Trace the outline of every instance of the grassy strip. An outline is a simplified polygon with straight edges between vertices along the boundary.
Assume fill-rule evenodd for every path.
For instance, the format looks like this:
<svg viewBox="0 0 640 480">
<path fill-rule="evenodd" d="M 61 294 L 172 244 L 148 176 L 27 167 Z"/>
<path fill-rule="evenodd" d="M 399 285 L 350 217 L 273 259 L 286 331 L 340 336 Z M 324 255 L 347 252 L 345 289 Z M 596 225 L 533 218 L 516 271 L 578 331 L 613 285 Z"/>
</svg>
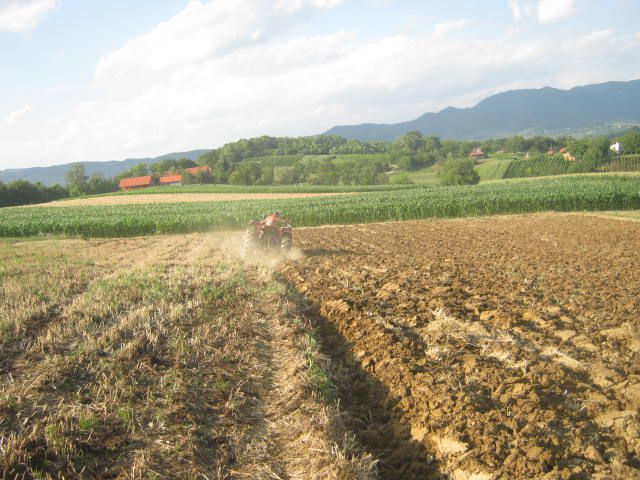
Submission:
<svg viewBox="0 0 640 480">
<path fill-rule="evenodd" d="M 569 176 L 491 182 L 475 186 L 443 187 L 423 187 L 398 191 L 360 193 L 356 195 L 272 200 L 252 200 L 229 202 L 178 203 L 99 206 L 16 208 L 4 210 L 0 222 L 0 236 L 20 237 L 47 234 L 83 235 L 89 237 L 114 237 L 241 228 L 250 220 L 275 209 L 281 210 L 297 226 L 309 226 L 407 220 L 427 218 L 448 218 L 502 214 L 516 214 L 546 211 L 581 211 L 628 210 L 640 208 L 640 176 L 628 175 L 603 174 L 599 175 Z"/>
<path fill-rule="evenodd" d="M 503 178 L 512 161 L 511 158 L 507 160 L 490 160 L 482 163 L 476 166 L 475 169 L 478 173 L 482 182 L 492 180 L 499 180 Z"/>
</svg>

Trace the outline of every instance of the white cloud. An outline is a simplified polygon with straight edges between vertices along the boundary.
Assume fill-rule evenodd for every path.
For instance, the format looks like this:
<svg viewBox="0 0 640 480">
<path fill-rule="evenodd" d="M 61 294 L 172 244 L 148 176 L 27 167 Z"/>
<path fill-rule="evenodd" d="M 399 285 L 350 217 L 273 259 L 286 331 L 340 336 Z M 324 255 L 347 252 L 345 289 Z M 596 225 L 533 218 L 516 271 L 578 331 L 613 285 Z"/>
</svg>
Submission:
<svg viewBox="0 0 640 480">
<path fill-rule="evenodd" d="M 523 17 L 523 13 L 520 4 L 519 0 L 508 0 L 508 2 L 509 6 L 512 11 L 513 16 L 516 21 L 520 21 Z"/>
<path fill-rule="evenodd" d="M 0 0 L 0 31 L 21 32 L 32 30 L 41 22 L 49 11 L 56 7 L 58 0 Z"/>
<path fill-rule="evenodd" d="M 207 3 L 196 1 L 190 1 L 186 8 L 168 21 L 162 23 L 146 34 L 133 38 L 122 48 L 111 53 L 99 61 L 95 74 L 98 81 L 109 81 L 128 75 L 128 82 L 136 72 L 157 72 L 179 68 L 185 65 L 191 65 L 210 58 L 223 56 L 243 47 L 264 42 L 289 30 L 297 20 L 315 10 L 333 8 L 344 0 L 279 0 L 274 3 L 269 0 L 218 0 Z"/>
<path fill-rule="evenodd" d="M 638 48 L 627 47 L 614 35 L 604 40 L 614 47 L 608 50 L 593 49 L 588 40 L 574 39 L 570 32 L 529 39 L 525 36 L 463 39 L 445 34 L 453 24 L 464 26 L 461 20 L 440 28 L 440 35 L 418 34 L 397 34 L 375 39 L 349 31 L 302 35 L 296 32 L 312 30 L 300 25 L 336 2 L 269 2 L 265 0 L 217 0 L 211 3 L 191 2 L 182 12 L 101 59 L 95 70 L 96 88 L 93 100 L 82 105 L 55 130 L 55 139 L 38 150 L 51 158 L 103 160 L 159 154 L 177 150 L 218 146 L 225 142 L 258 135 L 302 135 L 319 133 L 336 124 L 406 120 L 451 104 L 467 107 L 490 93 L 513 86 L 536 87 L 547 85 L 567 87 L 600 79 L 615 67 L 621 73 L 640 63 Z"/>
<path fill-rule="evenodd" d="M 538 20 L 542 23 L 549 23 L 566 18 L 574 14 L 576 10 L 575 5 L 575 0 L 540 0 L 538 6 Z"/>
<path fill-rule="evenodd" d="M 508 5 L 511 10 L 514 20 L 518 22 L 522 20 L 534 17 L 541 23 L 546 24 L 554 22 L 568 17 L 572 15 L 576 12 L 576 0 L 507 0 Z"/>
<path fill-rule="evenodd" d="M 469 25 L 470 21 L 466 19 L 460 19 L 454 21 L 436 24 L 433 34 L 433 38 L 438 38 L 443 36 L 451 32 L 462 29 Z"/>
<path fill-rule="evenodd" d="M 614 35 L 613 31 L 609 29 L 605 29 L 603 30 L 599 30 L 573 40 L 566 42 L 566 46 L 571 49 L 578 49 L 583 50 L 589 48 L 607 48 L 608 40 L 613 39 Z"/>
<path fill-rule="evenodd" d="M 7 124 L 11 125 L 15 123 L 22 117 L 32 111 L 32 107 L 30 105 L 26 105 L 22 108 L 17 110 L 10 113 L 6 116 L 4 120 Z"/>
</svg>

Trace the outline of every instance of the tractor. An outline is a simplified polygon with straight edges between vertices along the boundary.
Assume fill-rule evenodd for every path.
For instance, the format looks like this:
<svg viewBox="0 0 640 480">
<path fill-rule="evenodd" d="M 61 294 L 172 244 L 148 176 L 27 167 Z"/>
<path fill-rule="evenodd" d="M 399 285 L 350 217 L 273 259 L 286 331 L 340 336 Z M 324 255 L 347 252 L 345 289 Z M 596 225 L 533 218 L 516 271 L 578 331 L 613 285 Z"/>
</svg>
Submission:
<svg viewBox="0 0 640 480">
<path fill-rule="evenodd" d="M 243 238 L 241 253 L 241 257 L 245 258 L 256 255 L 260 253 L 269 253 L 286 252 L 292 249 L 292 226 L 289 222 L 285 222 L 280 226 L 275 226 L 271 227 L 265 224 L 264 217 L 262 221 L 254 220 L 250 221 Z"/>
</svg>

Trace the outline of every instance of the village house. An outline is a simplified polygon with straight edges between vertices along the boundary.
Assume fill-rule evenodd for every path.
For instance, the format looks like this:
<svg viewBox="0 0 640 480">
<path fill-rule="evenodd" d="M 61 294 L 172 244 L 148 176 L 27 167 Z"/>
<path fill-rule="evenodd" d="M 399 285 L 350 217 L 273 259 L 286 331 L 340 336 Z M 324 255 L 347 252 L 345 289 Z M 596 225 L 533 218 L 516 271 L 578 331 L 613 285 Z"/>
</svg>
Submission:
<svg viewBox="0 0 640 480">
<path fill-rule="evenodd" d="M 159 181 L 160 185 L 171 185 L 178 186 L 182 185 L 182 175 L 178 174 L 176 175 L 166 175 L 159 178 Z"/>
<path fill-rule="evenodd" d="M 211 173 L 211 170 L 209 166 L 198 166 L 200 167 L 196 167 L 186 168 L 185 171 L 195 177 L 201 172 L 206 172 Z"/>
<path fill-rule="evenodd" d="M 479 159 L 483 159 L 487 157 L 480 147 L 477 147 L 473 149 L 473 150 L 469 155 L 469 157 L 475 159 L 475 160 Z"/>
<path fill-rule="evenodd" d="M 623 147 L 621 143 L 619 142 L 617 142 L 615 143 L 609 147 L 611 151 L 612 151 L 617 154 L 621 154 L 623 151 Z"/>
<path fill-rule="evenodd" d="M 120 180 L 119 184 L 119 188 L 124 191 L 135 189 L 145 188 L 153 186 L 153 181 L 152 176 L 143 176 L 139 177 L 134 177 L 124 178 Z"/>
</svg>

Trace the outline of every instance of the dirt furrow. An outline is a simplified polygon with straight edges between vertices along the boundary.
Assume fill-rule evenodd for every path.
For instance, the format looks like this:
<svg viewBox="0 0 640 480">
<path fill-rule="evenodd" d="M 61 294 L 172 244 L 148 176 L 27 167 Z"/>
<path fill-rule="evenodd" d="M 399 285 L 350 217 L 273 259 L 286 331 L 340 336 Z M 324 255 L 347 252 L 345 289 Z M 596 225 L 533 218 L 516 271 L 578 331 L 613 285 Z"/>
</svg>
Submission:
<svg viewBox="0 0 640 480">
<path fill-rule="evenodd" d="M 470 220 L 414 222 L 306 230 L 297 235 L 307 258 L 284 265 L 281 273 L 315 304 L 355 362 L 387 391 L 386 411 L 403 430 L 404 444 L 420 444 L 426 453 L 421 462 L 430 464 L 434 455 L 441 472 L 457 478 L 509 478 L 521 476 L 559 479 L 585 474 L 594 478 L 627 478 L 640 468 L 637 391 L 640 385 L 640 340 L 638 325 L 640 275 L 633 265 L 638 263 L 640 228 L 636 224 L 573 216 L 541 215 Z"/>
</svg>

